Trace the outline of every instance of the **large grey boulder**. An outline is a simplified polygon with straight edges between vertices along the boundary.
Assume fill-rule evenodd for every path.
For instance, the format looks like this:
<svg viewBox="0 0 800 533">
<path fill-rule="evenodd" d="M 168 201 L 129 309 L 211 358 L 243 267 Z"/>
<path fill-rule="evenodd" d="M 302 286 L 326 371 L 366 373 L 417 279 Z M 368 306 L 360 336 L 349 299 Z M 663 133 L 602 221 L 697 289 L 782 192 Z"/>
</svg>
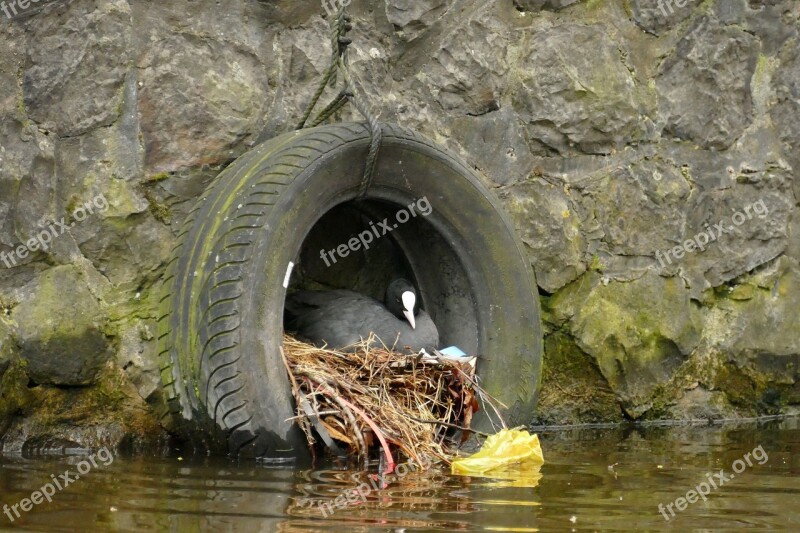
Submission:
<svg viewBox="0 0 800 533">
<path fill-rule="evenodd" d="M 750 404 L 768 401 L 770 388 L 784 404 L 800 402 L 800 312 L 800 264 L 787 258 L 782 258 L 771 267 L 744 280 L 741 286 L 725 294 L 718 307 L 726 313 L 730 329 L 727 335 L 719 337 L 718 350 L 726 355 L 726 361 L 749 378 L 754 385 Z"/>
<path fill-rule="evenodd" d="M 23 296 L 11 315 L 19 326 L 20 356 L 25 363 L 28 377 L 36 383 L 73 386 L 92 384 L 110 356 L 111 345 L 103 329 L 105 322 L 101 306 L 79 270 L 72 266 L 67 265 L 48 269 L 20 291 Z"/>
<path fill-rule="evenodd" d="M 519 230 L 520 236 L 537 275 L 537 284 L 548 292 L 554 292 L 576 279 L 587 270 L 587 257 L 588 247 L 585 236 L 581 232 L 582 221 L 572 199 L 567 195 L 563 189 L 541 178 L 536 178 L 501 189 L 500 196 Z"/>
<path fill-rule="evenodd" d="M 706 149 L 723 150 L 731 146 L 753 119 L 753 96 L 751 92 L 751 80 L 755 71 L 759 55 L 759 42 L 753 35 L 737 27 L 720 25 L 717 21 L 704 18 L 698 21 L 699 28 L 694 28 L 677 46 L 674 53 L 663 62 L 657 80 L 662 119 L 666 125 L 666 132 L 675 137 L 691 141 Z"/>
<path fill-rule="evenodd" d="M 607 154 L 626 143 L 642 139 L 645 132 L 639 111 L 640 103 L 633 76 L 622 60 L 618 44 L 611 40 L 603 27 L 598 25 L 589 26 L 571 23 L 537 32 L 523 48 L 517 67 L 518 83 L 513 87 L 512 102 L 514 109 L 526 126 L 527 134 L 532 150 L 544 154 L 568 154 L 576 151 Z"/>
<path fill-rule="evenodd" d="M 426 68 L 407 81 L 413 89 L 434 102 L 445 114 L 476 116 L 499 110 L 501 97 L 506 92 L 507 76 L 510 67 L 508 59 L 508 43 L 502 33 L 503 27 L 496 19 L 486 16 L 464 22 L 459 31 L 447 33 L 438 50 L 429 58 L 425 58 Z M 415 106 L 419 108 L 426 104 L 421 102 Z"/>
<path fill-rule="evenodd" d="M 161 46 L 149 50 L 138 59 L 137 66 L 140 72 L 139 107 L 142 121 L 141 126 L 145 140 L 147 168 L 153 173 L 180 169 L 186 167 L 217 163 L 232 159 L 238 154 L 235 148 L 243 139 L 256 134 L 258 124 L 270 100 L 270 87 L 266 69 L 252 52 L 221 41 L 206 41 L 197 36 L 182 34 L 164 35 Z"/>
<path fill-rule="evenodd" d="M 25 104 L 32 120 L 62 136 L 76 135 L 100 126 L 106 126 L 114 122 L 119 116 L 123 94 L 121 90 L 126 76 L 128 59 L 131 49 L 130 3 L 123 0 L 108 0 L 97 10 L 93 2 L 77 2 L 62 13 L 32 18 L 27 25 L 31 38 L 37 45 L 28 49 L 24 73 Z"/>
<path fill-rule="evenodd" d="M 138 99 L 137 106 L 145 153 L 145 172 L 152 174 L 229 162 L 254 143 L 275 95 L 276 73 L 271 71 L 275 57 L 270 34 L 259 22 L 269 20 L 266 13 L 250 12 L 245 2 L 228 2 L 222 10 L 218 4 L 205 0 L 201 2 L 179 2 L 175 4 L 137 4 L 132 7 L 135 24 L 134 43 L 136 47 L 135 72 Z M 292 14 L 286 11 L 295 11 L 285 1 L 266 8 L 271 14 L 304 17 L 309 5 Z M 185 10 L 190 10 L 192 16 L 187 19 Z M 317 4 L 313 7 L 321 13 L 321 7 Z"/>
<path fill-rule="evenodd" d="M 440 16 L 453 4 L 453 0 L 386 0 L 386 18 L 397 29 L 401 31 L 407 40 L 413 40 L 425 31 L 432 25 L 439 20 Z"/>
<path fill-rule="evenodd" d="M 581 284 L 580 290 L 567 291 L 569 301 L 564 309 L 572 309 L 574 314 L 570 327 L 579 347 L 595 359 L 601 372 L 617 395 L 628 415 L 637 418 L 653 406 L 649 402 L 657 388 L 668 383 L 678 368 L 685 362 L 700 343 L 704 320 L 698 308 L 690 301 L 690 295 L 681 281 L 675 278 L 665 279 L 653 273 L 649 273 L 639 279 L 631 282 L 606 284 L 595 281 L 596 285 Z"/>
</svg>

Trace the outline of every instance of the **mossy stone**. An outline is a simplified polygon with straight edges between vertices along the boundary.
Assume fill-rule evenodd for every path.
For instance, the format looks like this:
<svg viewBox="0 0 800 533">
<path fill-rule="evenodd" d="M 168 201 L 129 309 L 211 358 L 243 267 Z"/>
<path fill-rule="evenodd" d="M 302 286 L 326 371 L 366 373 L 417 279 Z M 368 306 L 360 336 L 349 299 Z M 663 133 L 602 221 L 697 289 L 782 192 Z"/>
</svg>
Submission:
<svg viewBox="0 0 800 533">
<path fill-rule="evenodd" d="M 631 416 L 637 417 L 649 408 L 648 402 L 658 387 L 667 383 L 700 342 L 703 322 L 698 306 L 691 302 L 688 293 L 681 280 L 674 278 L 663 278 L 651 272 L 639 279 L 625 283 L 597 284 L 582 302 L 572 302 L 577 312 L 570 326 L 580 348 L 595 359 L 600 370 L 612 389 L 619 395 Z"/>
<path fill-rule="evenodd" d="M 13 311 L 12 317 L 19 325 L 20 355 L 27 363 L 28 376 L 36 383 L 74 386 L 92 384 L 110 355 L 110 343 L 103 331 L 105 323 L 99 303 L 90 290 L 81 272 L 73 266 L 67 265 L 46 270 L 25 289 L 30 292 Z"/>
</svg>

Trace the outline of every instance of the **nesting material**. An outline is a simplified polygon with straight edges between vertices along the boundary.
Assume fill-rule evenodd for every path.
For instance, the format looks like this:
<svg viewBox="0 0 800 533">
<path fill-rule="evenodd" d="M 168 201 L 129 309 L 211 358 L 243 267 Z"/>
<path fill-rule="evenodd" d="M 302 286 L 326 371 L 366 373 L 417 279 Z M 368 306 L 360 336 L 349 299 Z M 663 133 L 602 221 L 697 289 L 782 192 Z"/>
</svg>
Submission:
<svg viewBox="0 0 800 533">
<path fill-rule="evenodd" d="M 459 441 L 453 441 L 458 429 L 469 428 L 473 415 L 478 409 L 478 396 L 485 402 L 491 401 L 475 382 L 474 364 L 443 359 L 435 361 L 428 357 L 403 355 L 383 347 L 375 348 L 376 339 L 370 338 L 353 347 L 353 352 L 322 349 L 285 335 L 283 349 L 284 359 L 291 381 L 297 407 L 297 421 L 304 430 L 313 452 L 319 439 L 336 454 L 357 456 L 366 463 L 371 452 L 379 448 L 386 458 L 388 471 L 393 469 L 395 455 L 401 454 L 418 462 L 438 458 L 449 462 L 452 452 L 470 432 L 461 432 Z"/>
</svg>

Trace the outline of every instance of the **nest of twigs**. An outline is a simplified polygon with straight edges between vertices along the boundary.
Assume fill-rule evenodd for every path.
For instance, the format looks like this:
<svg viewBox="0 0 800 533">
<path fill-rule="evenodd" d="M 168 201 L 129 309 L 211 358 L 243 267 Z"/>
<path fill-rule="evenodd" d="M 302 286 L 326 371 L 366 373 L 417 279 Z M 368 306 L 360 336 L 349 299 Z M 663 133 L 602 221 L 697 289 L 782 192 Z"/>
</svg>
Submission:
<svg viewBox="0 0 800 533">
<path fill-rule="evenodd" d="M 473 415 L 479 408 L 478 397 L 485 403 L 490 401 L 476 382 L 473 364 L 403 355 L 383 347 L 375 348 L 376 339 L 370 338 L 346 351 L 323 349 L 285 335 L 283 349 L 285 363 L 291 379 L 298 414 L 295 418 L 305 432 L 313 454 L 320 442 L 337 455 L 357 456 L 366 463 L 373 451 L 380 448 L 391 465 L 395 449 L 414 461 L 433 458 L 449 461 L 453 450 L 470 435 L 469 428 Z"/>
</svg>

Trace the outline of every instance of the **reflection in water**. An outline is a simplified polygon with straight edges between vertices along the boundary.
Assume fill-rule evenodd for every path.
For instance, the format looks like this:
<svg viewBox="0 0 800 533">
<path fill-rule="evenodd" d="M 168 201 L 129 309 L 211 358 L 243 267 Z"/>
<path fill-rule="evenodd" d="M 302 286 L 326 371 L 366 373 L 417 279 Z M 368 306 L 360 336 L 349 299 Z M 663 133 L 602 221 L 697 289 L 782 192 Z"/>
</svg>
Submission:
<svg viewBox="0 0 800 533">
<path fill-rule="evenodd" d="M 370 481 L 368 473 L 334 469 L 268 468 L 246 461 L 206 458 L 180 461 L 176 458 L 120 457 L 106 467 L 100 466 L 11 524 L 6 516 L 0 513 L 0 530 L 13 525 L 27 531 L 284 531 L 479 531 L 520 531 L 590 529 L 646 530 L 665 527 L 723 530 L 742 527 L 800 529 L 800 457 L 800 423 L 795 419 L 765 423 L 719 427 L 581 429 L 540 434 L 547 464 L 516 476 L 488 479 L 451 476 L 443 466 L 410 473 L 381 490 L 374 490 L 330 514 L 321 512 L 319 503 L 332 502 L 344 492 Z M 0 504 L 15 504 L 48 481 L 51 474 L 63 471 L 81 460 L 76 458 L 0 458 Z M 667 524 L 657 505 L 672 502 L 706 479 L 708 473 L 726 469 L 760 445 L 770 457 L 763 465 L 755 463 L 706 498 L 690 505 Z"/>
</svg>

